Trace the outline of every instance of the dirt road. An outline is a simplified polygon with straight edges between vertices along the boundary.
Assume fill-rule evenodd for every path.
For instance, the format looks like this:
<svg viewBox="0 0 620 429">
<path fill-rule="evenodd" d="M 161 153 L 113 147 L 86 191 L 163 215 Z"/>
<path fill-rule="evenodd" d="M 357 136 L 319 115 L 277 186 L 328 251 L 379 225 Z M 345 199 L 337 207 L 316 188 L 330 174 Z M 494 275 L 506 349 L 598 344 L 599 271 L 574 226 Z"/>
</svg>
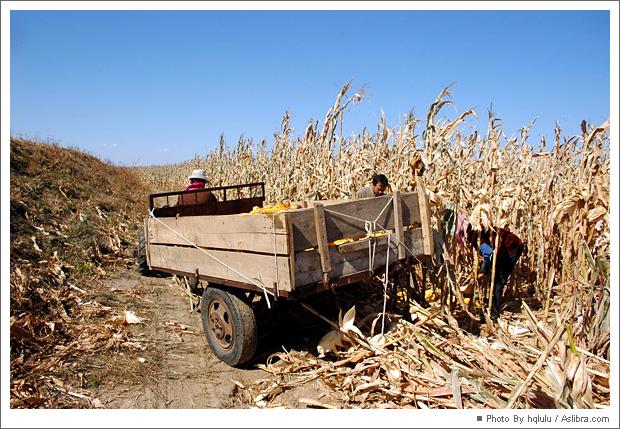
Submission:
<svg viewBox="0 0 620 429">
<path fill-rule="evenodd" d="M 132 311 L 143 322 L 125 326 L 127 333 L 127 343 L 135 346 L 129 349 L 125 348 L 113 354 L 99 356 L 89 363 L 92 369 L 86 383 L 105 408 L 245 408 L 250 404 L 240 402 L 241 395 L 235 394 L 238 389 L 237 382 L 243 385 L 262 378 L 268 378 L 270 374 L 256 367 L 273 351 L 282 350 L 281 346 L 311 349 L 326 328 L 310 318 L 281 330 L 278 335 L 263 335 L 259 337 L 258 357 L 244 369 L 230 367 L 216 358 L 211 351 L 203 334 L 200 315 L 197 309 L 190 311 L 190 298 L 186 291 L 169 277 L 142 277 L 134 270 L 123 269 L 115 272 L 106 282 L 98 300 L 105 305 L 114 305 L 120 309 Z M 281 405 L 290 408 L 305 408 L 304 404 L 299 402 L 298 398 L 331 397 L 327 388 L 317 380 L 292 391 L 285 391 L 278 400 Z"/>
<path fill-rule="evenodd" d="M 96 393 L 103 406 L 111 408 L 226 408 L 234 406 L 231 396 L 236 385 L 233 379 L 243 383 L 261 376 L 261 371 L 257 369 L 239 369 L 233 368 L 218 360 L 211 352 L 204 337 L 199 313 L 190 311 L 189 297 L 180 286 L 174 284 L 171 278 L 141 277 L 135 270 L 123 270 L 118 272 L 105 283 L 113 297 L 132 297 L 125 302 L 127 309 L 134 312 L 143 322 L 130 327 L 145 349 L 130 353 L 130 360 L 125 352 L 119 358 L 118 366 L 114 370 L 113 376 L 115 383 L 103 383 Z M 136 308 L 128 308 L 134 303 Z"/>
</svg>

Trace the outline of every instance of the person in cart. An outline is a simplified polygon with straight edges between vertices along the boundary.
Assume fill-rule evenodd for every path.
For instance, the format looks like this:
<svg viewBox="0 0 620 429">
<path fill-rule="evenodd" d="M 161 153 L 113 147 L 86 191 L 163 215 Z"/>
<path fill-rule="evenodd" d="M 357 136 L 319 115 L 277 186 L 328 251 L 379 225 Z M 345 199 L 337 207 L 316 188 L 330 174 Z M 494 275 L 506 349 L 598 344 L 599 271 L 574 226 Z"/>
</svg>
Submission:
<svg viewBox="0 0 620 429">
<path fill-rule="evenodd" d="M 189 205 L 200 204 L 218 201 L 217 197 L 210 191 L 200 192 L 179 195 L 179 200 L 177 205 Z M 204 189 L 209 180 L 207 177 L 204 169 L 195 169 L 188 178 L 190 182 L 184 189 L 184 191 L 200 191 Z"/>
</svg>

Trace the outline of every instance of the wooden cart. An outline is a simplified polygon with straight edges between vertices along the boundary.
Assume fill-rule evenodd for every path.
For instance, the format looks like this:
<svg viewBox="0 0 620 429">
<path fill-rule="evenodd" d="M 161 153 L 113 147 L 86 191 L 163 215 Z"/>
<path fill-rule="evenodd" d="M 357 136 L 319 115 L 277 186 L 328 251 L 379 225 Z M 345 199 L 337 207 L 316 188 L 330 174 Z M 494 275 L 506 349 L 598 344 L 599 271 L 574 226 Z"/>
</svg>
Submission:
<svg viewBox="0 0 620 429">
<path fill-rule="evenodd" d="M 427 196 L 421 185 L 416 192 L 398 192 L 380 197 L 358 200 L 313 201 L 301 203 L 307 207 L 271 214 L 248 214 L 254 206 L 262 206 L 264 199 L 264 183 L 254 183 L 192 191 L 150 194 L 150 216 L 145 220 L 140 255 L 143 270 L 162 271 L 189 277 L 207 284 L 201 303 L 203 325 L 209 344 L 218 357 L 231 365 L 240 365 L 251 359 L 256 349 L 256 320 L 250 304 L 254 295 L 263 295 L 269 300 L 298 299 L 323 290 L 369 278 L 375 270 L 384 270 L 388 259 L 391 268 L 408 258 L 430 255 L 433 248 Z M 218 202 L 203 202 L 206 192 L 216 196 Z M 352 237 L 357 240 L 340 244 L 343 239 Z"/>
</svg>

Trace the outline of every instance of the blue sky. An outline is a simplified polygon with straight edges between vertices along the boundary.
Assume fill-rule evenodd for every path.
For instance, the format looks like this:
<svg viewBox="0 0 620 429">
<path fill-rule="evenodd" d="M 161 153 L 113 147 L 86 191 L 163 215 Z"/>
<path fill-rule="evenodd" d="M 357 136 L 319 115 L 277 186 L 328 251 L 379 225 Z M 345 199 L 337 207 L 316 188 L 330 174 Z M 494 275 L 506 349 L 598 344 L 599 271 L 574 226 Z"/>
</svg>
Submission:
<svg viewBox="0 0 620 429">
<path fill-rule="evenodd" d="M 374 132 L 384 109 L 389 126 L 398 126 L 399 117 L 411 110 L 421 119 L 441 89 L 456 80 L 452 93 L 455 105 L 444 110 L 444 115 L 452 118 L 471 107 L 477 110 L 479 121 L 468 120 L 465 131 L 486 130 L 486 115 L 491 103 L 509 136 L 538 116 L 531 142 L 537 145 L 542 134 L 551 140 L 556 119 L 568 133 L 577 133 L 582 118 L 597 125 L 608 118 L 610 106 L 609 11 L 104 11 L 12 11 L 10 38 L 11 134 L 77 147 L 121 165 L 161 164 L 186 160 L 215 148 L 222 132 L 230 145 L 242 135 L 272 141 L 285 109 L 291 111 L 294 131 L 303 135 L 308 119 L 321 120 L 343 84 L 353 78 L 353 90 L 365 85 L 367 98 L 345 115 L 345 135 L 365 127 Z"/>
</svg>

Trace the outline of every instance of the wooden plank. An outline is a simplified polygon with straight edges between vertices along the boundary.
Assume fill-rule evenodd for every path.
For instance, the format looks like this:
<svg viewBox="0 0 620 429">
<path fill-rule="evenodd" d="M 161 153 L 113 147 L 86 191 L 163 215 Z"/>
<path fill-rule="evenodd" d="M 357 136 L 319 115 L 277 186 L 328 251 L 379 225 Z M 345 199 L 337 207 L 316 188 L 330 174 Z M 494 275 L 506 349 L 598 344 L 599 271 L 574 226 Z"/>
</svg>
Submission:
<svg viewBox="0 0 620 429">
<path fill-rule="evenodd" d="M 328 281 L 328 275 L 331 270 L 326 229 L 324 208 L 322 204 L 319 203 L 314 205 L 313 211 L 314 217 L 316 235 L 320 257 L 321 269 L 324 281 Z"/>
<path fill-rule="evenodd" d="M 311 208 L 315 206 L 316 204 L 320 204 L 324 206 L 329 206 L 342 203 L 347 201 L 349 200 L 337 199 L 334 199 L 330 200 L 310 200 L 305 202 L 307 207 Z"/>
<path fill-rule="evenodd" d="M 332 270 L 329 274 L 329 280 L 334 281 L 347 276 L 356 274 L 369 269 L 368 252 L 359 252 L 359 256 L 353 257 L 354 254 L 347 254 L 348 259 L 342 259 L 338 261 L 334 260 L 332 266 Z M 304 270 L 296 272 L 296 280 L 295 278 L 296 287 L 301 287 L 308 284 L 318 283 L 323 281 L 322 274 L 317 270 L 302 269 Z M 296 264 L 299 268 L 304 262 L 308 266 L 317 266 L 320 262 L 318 252 L 301 252 L 298 256 Z M 385 265 L 386 257 L 386 246 L 377 247 L 374 263 L 375 268 L 381 267 Z M 395 251 L 391 250 L 390 260 L 394 263 L 396 262 L 396 256 Z M 337 253 L 337 250 L 335 254 L 343 256 Z"/>
<path fill-rule="evenodd" d="M 398 259 L 402 261 L 406 257 L 404 245 L 403 220 L 402 219 L 402 208 L 401 195 L 399 190 L 396 190 L 393 195 L 394 216 L 395 234 L 396 238 L 398 241 Z"/>
<path fill-rule="evenodd" d="M 340 253 L 337 246 L 329 246 L 331 268 L 329 276 L 330 281 L 334 281 L 346 276 L 355 275 L 369 269 L 368 251 L 368 245 L 365 241 L 365 247 L 356 252 L 346 253 Z M 295 262 L 295 285 L 298 287 L 323 281 L 320 269 L 320 253 L 316 250 L 304 252 L 297 252 Z M 424 254 L 421 228 L 416 228 L 404 232 L 404 243 L 416 256 Z M 373 270 L 385 266 L 387 251 L 387 236 L 377 238 Z M 397 252 L 392 245 L 390 252 L 390 265 L 397 262 Z"/>
<path fill-rule="evenodd" d="M 291 289 L 295 289 L 295 257 L 293 237 L 292 228 L 292 217 L 284 217 L 285 221 L 285 225 L 286 229 L 288 242 L 287 243 L 287 253 L 289 256 L 289 278 Z"/>
<path fill-rule="evenodd" d="M 370 239 L 365 238 L 353 242 L 347 243 L 342 244 L 337 246 L 338 252 L 342 254 L 347 253 L 352 253 L 361 251 L 368 250 L 369 243 Z M 376 245 L 385 245 L 387 242 L 388 236 L 386 235 L 374 238 Z"/>
<path fill-rule="evenodd" d="M 403 232 L 405 247 L 406 245 L 408 249 L 405 250 L 408 257 L 416 257 L 424 255 L 423 242 L 423 238 L 422 227 L 410 229 Z"/>
<path fill-rule="evenodd" d="M 144 219 L 144 233 L 145 247 L 147 266 L 151 266 L 149 250 L 149 238 L 150 234 L 149 223 L 149 217 L 148 217 Z"/>
<path fill-rule="evenodd" d="M 403 236 L 400 242 L 405 244 L 401 246 L 404 252 L 406 257 L 413 256 L 421 256 L 424 255 L 422 228 L 415 228 L 409 230 L 403 231 Z M 369 239 L 364 238 L 353 242 L 341 244 L 337 246 L 338 252 L 342 254 L 347 253 L 351 253 L 368 250 L 368 245 Z M 388 239 L 387 235 L 374 238 L 376 246 L 381 246 L 386 244 Z M 405 247 L 405 245 L 414 252 L 414 255 L 411 254 Z M 406 235 L 410 233 L 410 237 Z M 393 240 L 393 245 L 395 244 Z"/>
<path fill-rule="evenodd" d="M 273 225 L 274 217 L 266 214 L 240 214 L 236 215 L 191 216 L 179 218 L 180 224 L 187 225 L 188 228 L 197 227 L 207 228 L 223 232 L 237 232 L 260 233 L 272 234 L 273 230 Z M 282 219 L 275 215 L 276 233 L 281 234 L 286 234 L 286 229 Z M 158 219 L 162 221 L 168 221 L 171 219 Z"/>
<path fill-rule="evenodd" d="M 258 292 L 262 294 L 264 290 L 252 284 L 233 281 L 199 274 L 199 279 L 208 283 L 206 284 L 216 284 L 223 285 L 246 290 L 250 290 Z M 170 269 L 158 268 L 158 272 L 164 272 L 172 274 L 179 276 L 190 276 L 196 273 L 189 273 Z M 288 292 L 282 292 L 281 295 L 288 295 Z M 266 288 L 270 291 L 273 292 L 272 288 Z"/>
<path fill-rule="evenodd" d="M 180 237 L 160 223 L 160 221 L 200 247 L 258 252 L 274 254 L 274 243 L 273 218 L 266 215 L 232 215 L 230 216 L 195 216 L 187 217 L 150 219 L 148 224 L 150 232 L 149 242 L 155 244 L 190 245 L 187 241 Z M 289 238 L 281 220 L 275 218 L 276 226 L 276 254 L 281 255 L 287 255 L 289 250 Z"/>
<path fill-rule="evenodd" d="M 270 289 L 278 279 L 278 289 L 282 291 L 291 291 L 290 272 L 290 259 L 285 256 L 277 256 L 277 262 L 274 262 L 274 256 L 231 251 L 207 250 L 208 253 L 249 278 Z M 152 244 L 149 250 L 153 267 L 170 269 L 187 272 L 195 272 L 197 268 L 199 273 L 208 276 L 244 283 L 251 283 L 247 279 L 206 255 L 195 247 L 169 246 Z M 277 277 L 275 268 L 277 263 Z"/>
<path fill-rule="evenodd" d="M 358 221 L 342 215 L 352 216 L 361 219 L 374 220 L 381 212 L 392 197 L 388 195 L 380 197 L 357 200 L 344 200 L 340 203 L 324 207 L 327 238 L 328 242 L 347 237 L 357 237 L 365 235 L 364 222 Z M 293 218 L 293 231 L 295 251 L 299 251 L 318 246 L 313 216 L 313 209 L 299 209 L 285 214 Z M 420 220 L 418 196 L 417 192 L 401 193 L 403 225 L 407 226 L 412 225 L 416 226 L 420 224 Z M 391 203 L 377 219 L 377 224 L 387 229 L 394 229 L 393 205 Z M 331 213 L 336 212 L 343 215 Z"/>
<path fill-rule="evenodd" d="M 433 240 L 433 234 L 430 223 L 430 207 L 428 201 L 428 197 L 426 193 L 425 188 L 420 178 L 417 182 L 417 190 L 419 205 L 419 209 L 423 234 L 424 250 L 424 255 L 432 255 L 434 243 Z"/>
</svg>

